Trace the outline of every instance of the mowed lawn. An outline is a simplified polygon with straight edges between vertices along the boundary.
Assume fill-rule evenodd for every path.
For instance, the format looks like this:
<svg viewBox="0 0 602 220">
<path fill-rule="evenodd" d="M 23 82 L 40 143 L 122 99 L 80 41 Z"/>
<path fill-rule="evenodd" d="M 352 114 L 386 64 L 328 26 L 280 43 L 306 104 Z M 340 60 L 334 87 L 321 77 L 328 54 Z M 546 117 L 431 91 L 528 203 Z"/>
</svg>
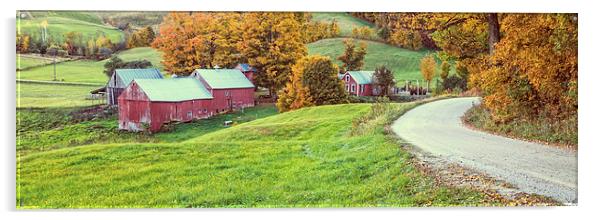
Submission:
<svg viewBox="0 0 602 220">
<path fill-rule="evenodd" d="M 107 82 L 108 78 L 104 73 L 104 65 L 108 60 L 97 61 L 91 60 L 77 60 L 73 61 L 67 61 L 56 65 L 57 81 L 87 83 L 91 83 L 103 85 Z M 160 52 L 152 48 L 147 47 L 130 49 L 116 54 L 125 61 L 139 60 L 144 59 L 151 61 L 155 67 L 162 69 L 163 67 L 160 62 L 162 58 Z M 33 68 L 22 71 L 17 71 L 17 79 L 52 81 L 54 78 L 54 65 L 47 65 L 39 67 Z"/>
<path fill-rule="evenodd" d="M 354 17 L 347 13 L 343 12 L 315 12 L 311 14 L 312 16 L 312 21 L 317 21 L 325 23 L 331 23 L 332 21 L 336 21 L 340 29 L 340 36 L 350 37 L 352 36 L 352 32 L 354 28 L 364 27 L 365 26 L 371 28 L 373 32 L 373 37 L 376 37 L 377 30 L 375 25 L 365 20 Z"/>
<path fill-rule="evenodd" d="M 59 107 L 70 107 L 87 106 L 104 103 L 104 100 L 94 100 L 88 99 L 88 96 L 92 90 L 100 88 L 97 86 L 71 85 L 52 84 L 44 83 L 35 83 L 17 82 L 17 108 L 36 108 Z"/>
<path fill-rule="evenodd" d="M 357 46 L 361 42 L 367 43 L 367 53 L 364 60 L 364 66 L 363 70 L 375 70 L 376 67 L 383 65 L 392 70 L 396 80 L 400 83 L 406 80 L 411 80 L 422 79 L 422 76 L 420 72 L 420 60 L 431 51 L 426 50 L 418 51 L 414 51 L 392 46 L 387 44 L 374 41 L 358 40 L 354 40 Z M 344 53 L 344 38 L 333 38 L 321 40 L 307 45 L 309 54 L 317 54 L 327 56 L 336 61 L 337 64 L 342 65 L 342 63 L 335 59 Z"/>
<path fill-rule="evenodd" d="M 213 132 L 181 143 L 151 143 L 95 144 L 28 154 L 18 158 L 17 183 L 17 204 L 18 208 L 165 207 L 319 207 L 412 206 L 483 205 L 484 195 L 467 189 L 449 188 L 433 184 L 433 180 L 417 171 L 410 161 L 410 155 L 399 147 L 396 141 L 383 134 L 384 117 L 375 117 L 360 135 L 351 135 L 353 120 L 370 111 L 370 104 L 349 104 L 306 108 L 256 120 Z M 393 104 L 392 113 L 412 107 L 415 103 Z"/>
</svg>

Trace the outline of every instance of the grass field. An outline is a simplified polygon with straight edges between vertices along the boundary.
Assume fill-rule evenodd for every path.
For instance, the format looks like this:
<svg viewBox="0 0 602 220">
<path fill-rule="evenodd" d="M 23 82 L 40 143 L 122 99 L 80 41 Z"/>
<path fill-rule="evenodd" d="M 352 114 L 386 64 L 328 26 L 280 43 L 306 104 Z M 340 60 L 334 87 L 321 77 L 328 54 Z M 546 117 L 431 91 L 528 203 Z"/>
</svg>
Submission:
<svg viewBox="0 0 602 220">
<path fill-rule="evenodd" d="M 414 51 L 400 48 L 374 41 L 354 40 L 358 46 L 360 41 L 367 43 L 368 47 L 367 53 L 364 62 L 364 70 L 374 70 L 378 65 L 383 65 L 392 70 L 397 81 L 422 79 L 419 65 L 422 58 L 431 51 Z M 333 38 L 331 39 L 326 39 L 315 42 L 308 45 L 309 54 L 318 54 L 328 56 L 340 65 L 343 63 L 335 59 L 342 54 L 344 50 L 343 38 Z"/>
<path fill-rule="evenodd" d="M 353 121 L 361 115 L 370 114 L 370 104 L 349 104 L 343 105 L 312 107 L 255 120 L 205 134 L 199 133 L 196 138 L 181 143 L 149 143 L 95 144 L 40 152 L 19 156 L 17 175 L 17 203 L 19 208 L 154 207 L 327 207 L 350 206 L 355 207 L 374 206 L 483 205 L 484 195 L 470 190 L 444 187 L 434 184 L 432 180 L 416 170 L 410 161 L 410 155 L 401 149 L 394 140 L 383 134 L 383 126 L 387 117 L 368 117 L 367 126 L 361 126 L 365 131 L 355 135 L 351 134 Z M 392 104 L 390 112 L 397 112 L 412 107 L 414 103 Z"/>
<path fill-rule="evenodd" d="M 17 119 L 19 119 L 17 126 L 18 135 L 17 150 L 22 154 L 45 151 L 93 143 L 103 143 L 154 142 L 178 142 L 187 140 L 208 133 L 227 128 L 223 125 L 224 121 L 232 121 L 236 124 L 242 123 L 277 114 L 276 106 L 272 105 L 263 105 L 245 109 L 245 112 L 237 112 L 229 114 L 223 114 L 207 119 L 199 120 L 189 123 L 176 124 L 172 131 L 154 134 L 121 132 L 117 130 L 118 124 L 116 115 L 106 118 L 99 118 L 88 121 L 80 122 L 72 118 L 70 113 L 78 108 L 69 107 L 55 108 L 31 109 L 19 109 L 17 112 Z"/>
<path fill-rule="evenodd" d="M 38 83 L 31 83 L 17 82 L 17 108 L 36 108 L 59 107 L 69 107 L 88 106 L 101 103 L 104 100 L 91 100 L 87 99 L 89 92 L 100 87 L 96 86 L 70 85 Z"/>
<path fill-rule="evenodd" d="M 375 37 L 377 31 L 375 25 L 369 22 L 352 16 L 347 13 L 343 12 L 313 12 L 312 15 L 312 21 L 317 21 L 327 23 L 329 23 L 335 20 L 339 26 L 341 33 L 340 31 L 341 36 L 350 37 L 352 36 L 352 29 L 364 26 L 370 27 L 373 31 Z"/>
<path fill-rule="evenodd" d="M 56 65 L 58 81 L 87 83 L 106 84 L 108 77 L 103 73 L 106 60 L 99 61 L 87 60 L 76 60 L 60 63 Z M 161 60 L 161 54 L 157 50 L 147 47 L 142 48 L 136 48 L 124 51 L 116 54 L 125 61 L 129 61 L 141 59 L 146 59 L 150 61 L 159 68 L 162 69 Z M 54 69 L 53 65 L 45 65 L 47 66 L 38 67 L 22 71 L 17 71 L 17 79 L 52 81 L 54 77 L 53 74 Z"/>
<path fill-rule="evenodd" d="M 84 20 L 78 20 L 82 17 L 66 16 L 68 17 L 59 17 L 63 14 L 55 15 L 50 14 L 48 17 L 38 17 L 31 19 L 17 19 L 17 28 L 18 32 L 39 37 L 41 34 L 41 25 L 43 21 L 47 21 L 48 23 L 47 31 L 49 36 L 56 42 L 63 42 L 64 34 L 71 31 L 75 31 L 81 33 L 86 43 L 90 39 L 95 39 L 99 36 L 103 35 L 109 38 L 113 42 L 118 42 L 123 41 L 124 36 L 123 32 L 116 28 L 98 23 L 94 23 Z"/>
<path fill-rule="evenodd" d="M 54 61 L 50 58 L 45 58 L 37 56 L 29 56 L 25 55 L 17 54 L 16 65 L 17 69 L 23 69 L 30 68 L 38 66 L 42 66 L 45 65 L 50 64 Z"/>
</svg>

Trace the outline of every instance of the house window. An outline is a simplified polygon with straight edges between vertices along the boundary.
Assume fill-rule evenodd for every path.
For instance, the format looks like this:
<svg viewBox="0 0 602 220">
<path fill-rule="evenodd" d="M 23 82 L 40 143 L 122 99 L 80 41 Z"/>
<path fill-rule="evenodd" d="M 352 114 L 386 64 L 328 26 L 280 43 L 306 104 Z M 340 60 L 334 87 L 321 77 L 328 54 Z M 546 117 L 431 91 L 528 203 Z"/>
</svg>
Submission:
<svg viewBox="0 0 602 220">
<path fill-rule="evenodd" d="M 360 92 L 363 93 L 364 91 L 364 85 L 360 85 Z"/>
<path fill-rule="evenodd" d="M 350 79 L 350 76 L 348 75 L 345 76 L 345 80 L 347 83 Z"/>
<path fill-rule="evenodd" d="M 353 84 L 351 86 L 351 92 L 355 92 L 355 88 L 356 86 L 357 85 Z"/>
<path fill-rule="evenodd" d="M 345 84 L 345 91 L 349 91 L 349 84 Z"/>
</svg>

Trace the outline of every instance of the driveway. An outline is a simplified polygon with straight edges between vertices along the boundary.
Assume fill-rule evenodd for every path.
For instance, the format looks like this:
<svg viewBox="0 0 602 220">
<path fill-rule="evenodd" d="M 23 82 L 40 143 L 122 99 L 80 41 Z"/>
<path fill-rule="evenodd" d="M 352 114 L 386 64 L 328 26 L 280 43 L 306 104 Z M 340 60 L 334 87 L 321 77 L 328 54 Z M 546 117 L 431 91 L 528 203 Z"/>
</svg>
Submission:
<svg viewBox="0 0 602 220">
<path fill-rule="evenodd" d="M 577 203 L 577 155 L 575 151 L 559 149 L 555 147 L 513 139 L 473 130 L 462 125 L 461 118 L 465 112 L 481 100 L 476 97 L 467 97 L 442 100 L 429 103 L 414 108 L 395 121 L 392 127 L 395 133 L 401 138 L 421 150 L 434 156 L 469 167 L 516 186 L 521 191 L 548 196 L 564 203 Z"/>
</svg>

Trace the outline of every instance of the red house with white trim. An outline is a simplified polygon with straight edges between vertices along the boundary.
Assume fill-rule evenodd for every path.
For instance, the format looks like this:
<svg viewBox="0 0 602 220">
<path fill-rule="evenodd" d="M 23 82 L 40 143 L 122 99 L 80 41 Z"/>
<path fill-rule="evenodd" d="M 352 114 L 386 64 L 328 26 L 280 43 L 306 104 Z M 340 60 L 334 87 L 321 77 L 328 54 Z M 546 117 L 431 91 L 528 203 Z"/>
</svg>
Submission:
<svg viewBox="0 0 602 220">
<path fill-rule="evenodd" d="M 251 82 L 240 70 L 234 69 L 196 69 L 190 76 L 199 80 L 211 94 L 213 98 L 212 106 L 216 113 L 227 112 L 239 108 L 251 107 L 255 105 L 254 93 L 255 87 Z"/>
<path fill-rule="evenodd" d="M 191 78 L 175 78 L 171 79 L 134 79 L 122 93 L 118 98 L 119 108 L 119 129 L 133 131 L 139 131 L 148 130 L 152 132 L 160 131 L 161 127 L 165 124 L 176 121 L 184 122 L 211 117 L 214 113 L 212 103 L 213 98 L 209 92 L 198 80 Z"/>
<path fill-rule="evenodd" d="M 373 84 L 373 79 L 374 71 L 348 71 L 340 77 L 345 82 L 345 90 L 352 95 L 361 96 L 371 96 L 375 95 Z"/>
</svg>

